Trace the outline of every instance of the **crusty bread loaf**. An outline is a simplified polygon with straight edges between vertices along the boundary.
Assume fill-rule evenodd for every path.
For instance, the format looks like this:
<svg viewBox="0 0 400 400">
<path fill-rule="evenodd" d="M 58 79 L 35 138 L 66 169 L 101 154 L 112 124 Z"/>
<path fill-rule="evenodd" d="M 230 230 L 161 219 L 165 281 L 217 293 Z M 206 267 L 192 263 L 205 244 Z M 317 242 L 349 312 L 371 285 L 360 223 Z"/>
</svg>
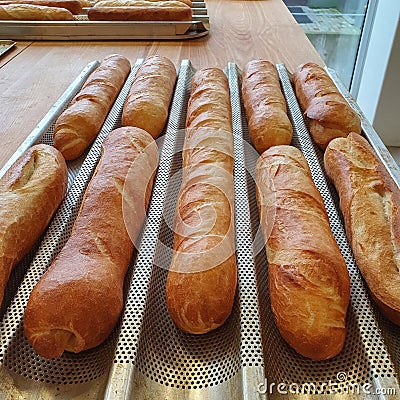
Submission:
<svg viewBox="0 0 400 400">
<path fill-rule="evenodd" d="M 384 314 L 395 323 L 400 326 L 400 190 L 376 155 L 366 139 L 352 132 L 348 137 L 332 140 L 325 151 L 324 161 L 327 174 L 332 180 L 339 194 L 340 200 L 340 207 L 343 213 L 347 236 L 351 245 L 356 262 L 368 286 L 373 297 Z"/>
<path fill-rule="evenodd" d="M 286 113 L 286 101 L 281 91 L 278 73 L 275 66 L 268 61 L 262 60 L 253 60 L 248 63 L 243 70 L 242 79 L 242 94 L 247 118 L 250 137 L 254 146 L 260 154 L 272 146 L 285 144 L 290 145 L 293 131 L 292 125 Z"/>
<path fill-rule="evenodd" d="M 0 6 L 11 4 L 30 4 L 49 7 L 54 7 L 63 8 L 69 10 L 73 14 L 79 14 L 82 10 L 82 4 L 80 0 L 0 0 Z"/>
<path fill-rule="evenodd" d="M 29 4 L 11 4 L 7 5 L 0 5 L 0 20 L 26 20 L 33 21 L 38 20 L 42 21 L 51 20 L 73 20 L 74 18 L 72 13 L 65 8 L 51 7 Z"/>
<path fill-rule="evenodd" d="M 187 128 L 182 160 L 183 173 L 182 182 L 178 199 L 174 225 L 174 250 L 166 285 L 166 301 L 171 318 L 179 328 L 189 333 L 200 334 L 208 332 L 222 325 L 230 314 L 232 309 L 237 280 L 234 234 L 233 143 L 231 120 L 231 110 L 227 78 L 221 70 L 214 68 L 197 71 L 193 79 L 187 117 Z"/>
<path fill-rule="evenodd" d="M 361 124 L 360 119 L 356 112 L 352 109 L 338 90 L 332 80 L 324 69 L 316 64 L 312 63 L 306 63 L 298 67 L 292 77 L 297 98 L 304 114 L 309 120 L 309 126 L 310 132 L 315 142 L 320 148 L 325 149 L 331 139 L 338 137 L 346 137 L 350 132 L 361 133 Z"/>
<path fill-rule="evenodd" d="M 89 77 L 82 88 L 71 102 L 69 106 L 59 117 L 56 122 L 54 130 L 54 144 L 56 148 L 60 150 L 66 160 L 72 160 L 80 156 L 87 147 L 94 141 L 127 77 L 130 71 L 130 63 L 128 59 L 120 55 L 113 54 L 105 58 L 100 65 Z"/>
<path fill-rule="evenodd" d="M 141 129 L 129 127 L 116 129 L 104 139 L 102 157 L 84 195 L 83 201 L 69 239 L 59 254 L 34 288 L 27 304 L 24 320 L 24 328 L 27 337 L 39 355 L 49 358 L 61 356 L 64 351 L 79 352 L 96 346 L 103 342 L 115 326 L 123 307 L 123 286 L 124 278 L 132 256 L 135 241 L 145 217 L 145 208 L 149 200 L 153 177 L 158 163 L 158 148 L 151 136 Z"/>
<path fill-rule="evenodd" d="M 104 5 L 101 0 L 88 10 L 88 18 L 91 20 L 106 20 L 129 21 L 192 21 L 192 8 L 188 5 L 181 1 L 167 0 L 169 1 L 162 1 L 132 0 L 131 5 L 121 5 L 117 4 L 112 6 Z"/>
<path fill-rule="evenodd" d="M 0 306 L 4 295 L 4 290 L 12 270 L 23 257 L 39 239 L 62 200 L 66 192 L 68 176 L 66 164 L 61 154 L 51 146 L 41 144 L 33 146 L 11 166 L 0 180 Z"/>
<path fill-rule="evenodd" d="M 322 198 L 314 183 L 306 160 L 299 150 L 290 146 L 275 146 L 264 152 L 258 160 L 256 170 L 257 198 L 268 263 L 269 282 L 271 305 L 277 326 L 282 336 L 298 353 L 315 360 L 323 360 L 336 356 L 342 349 L 345 338 L 345 320 L 350 294 L 349 276 L 345 262 L 332 234 Z"/>
<path fill-rule="evenodd" d="M 107 7 L 124 6 L 122 7 L 130 6 L 134 6 L 138 4 L 138 0 L 101 0 L 95 4 L 102 6 L 103 7 Z M 174 1 L 180 1 L 187 5 L 193 8 L 193 4 L 191 0 L 169 0 L 165 0 L 165 2 L 172 1 L 174 5 Z M 140 3 L 146 2 L 153 3 L 157 3 L 161 0 L 140 0 Z M 148 6 L 150 4 L 144 3 Z"/>
<path fill-rule="evenodd" d="M 122 115 L 122 126 L 135 126 L 145 130 L 149 133 L 156 139 L 162 132 L 168 117 L 169 108 L 172 98 L 175 84 L 177 77 L 174 65 L 167 57 L 156 55 L 147 58 L 138 70 L 124 105 Z"/>
</svg>

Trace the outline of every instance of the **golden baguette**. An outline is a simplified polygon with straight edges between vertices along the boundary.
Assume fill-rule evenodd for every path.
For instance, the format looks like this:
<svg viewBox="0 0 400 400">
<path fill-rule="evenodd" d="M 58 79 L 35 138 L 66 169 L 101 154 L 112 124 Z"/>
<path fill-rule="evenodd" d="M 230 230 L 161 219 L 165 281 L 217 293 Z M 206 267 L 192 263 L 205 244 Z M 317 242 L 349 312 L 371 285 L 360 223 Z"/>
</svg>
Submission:
<svg viewBox="0 0 400 400">
<path fill-rule="evenodd" d="M 117 322 L 123 306 L 123 288 L 124 278 L 132 256 L 134 244 L 145 217 L 145 212 L 151 191 L 153 179 L 158 162 L 158 148 L 151 136 L 141 129 L 129 127 L 112 131 L 104 140 L 102 156 L 84 195 L 83 201 L 68 241 L 32 291 L 25 311 L 24 322 L 25 334 L 38 354 L 48 358 L 59 357 L 66 351 L 77 353 L 96 346 L 103 342 L 111 332 Z"/>
<path fill-rule="evenodd" d="M 145 130 L 153 136 L 153 138 L 157 138 L 162 132 L 167 120 L 169 109 L 177 76 L 174 64 L 166 57 L 156 55 L 147 58 L 138 70 L 124 105 L 122 115 L 122 126 L 135 126 Z"/>
<path fill-rule="evenodd" d="M 286 101 L 281 91 L 278 73 L 275 66 L 270 62 L 263 60 L 252 60 L 245 67 L 242 74 L 242 90 L 244 105 L 248 122 L 250 137 L 255 148 L 260 153 L 275 145 L 290 144 L 292 137 L 293 129 L 286 112 Z"/>
<path fill-rule="evenodd" d="M 50 7 L 54 7 L 63 8 L 69 10 L 73 14 L 79 14 L 82 10 L 83 6 L 81 0 L 5 0 L 0 0 L 0 5 L 17 4 L 29 4 Z"/>
<path fill-rule="evenodd" d="M 189 333 L 200 334 L 208 332 L 222 325 L 231 313 L 236 289 L 237 277 L 234 230 L 233 163 L 233 140 L 231 120 L 231 109 L 228 84 L 225 74 L 217 68 L 198 70 L 193 79 L 186 123 L 187 128 L 182 160 L 183 174 L 181 187 L 177 203 L 174 226 L 174 250 L 166 286 L 166 301 L 171 318 L 179 328 Z"/>
<path fill-rule="evenodd" d="M 54 144 L 56 148 L 60 150 L 66 160 L 73 160 L 80 156 L 89 145 L 94 141 L 127 77 L 130 71 L 130 61 L 121 55 L 110 55 L 104 59 L 100 65 L 89 77 L 82 88 L 71 102 L 69 106 L 59 117 L 56 122 L 54 130 Z"/>
<path fill-rule="evenodd" d="M 74 20 L 73 14 L 65 8 L 51 7 L 29 4 L 10 4 L 8 5 L 0 5 L 0 20 L 12 20 L 39 21 L 43 21 Z"/>
<path fill-rule="evenodd" d="M 129 5 L 122 5 L 117 4 L 113 6 L 104 6 L 101 0 L 88 10 L 88 18 L 91 20 L 105 20 L 128 21 L 192 21 L 192 8 L 183 2 L 171 0 L 167 1 L 148 1 L 138 0 L 133 2 Z"/>
<path fill-rule="evenodd" d="M 1 305 L 5 288 L 11 272 L 17 264 L 38 240 L 46 228 L 51 218 L 63 199 L 66 192 L 68 176 L 66 164 L 61 154 L 51 146 L 42 144 L 33 146 L 11 166 L 4 176 L 0 180 L 0 305 Z"/>
<path fill-rule="evenodd" d="M 332 80 L 324 69 L 316 64 L 312 63 L 308 63 L 299 66 L 292 77 L 297 98 L 304 114 L 309 120 L 309 126 L 310 132 L 315 142 L 320 148 L 325 149 L 329 142 L 336 137 L 346 137 L 350 132 L 361 133 L 361 124 L 359 116 L 350 106 L 341 94 Z"/>
<path fill-rule="evenodd" d="M 158 3 L 161 1 L 159 0 L 101 0 L 96 3 L 96 6 L 107 7 L 113 7 L 139 6 L 141 5 L 150 6 L 153 5 L 148 3 Z M 191 0 L 166 0 L 162 2 L 164 3 L 170 2 L 174 4 L 178 1 L 179 1 L 193 8 L 193 4 Z"/>
<path fill-rule="evenodd" d="M 350 133 L 347 138 L 340 138 L 332 140 L 325 151 L 324 160 L 326 172 L 333 182 L 339 194 L 341 211 L 344 217 L 346 232 L 358 266 L 368 286 L 373 297 L 384 314 L 393 322 L 400 326 L 400 190 L 376 155 L 366 139 L 356 133 Z"/>
<path fill-rule="evenodd" d="M 260 215 L 260 222 L 264 237 L 267 257 L 271 306 L 277 326 L 282 336 L 291 347 L 304 356 L 316 360 L 322 360 L 334 357 L 341 351 L 345 340 L 345 319 L 350 296 L 350 287 L 349 276 L 345 262 L 331 231 L 329 221 L 321 195 L 315 186 L 306 159 L 296 147 L 282 145 L 272 147 L 261 155 L 256 166 L 257 199 Z"/>
</svg>

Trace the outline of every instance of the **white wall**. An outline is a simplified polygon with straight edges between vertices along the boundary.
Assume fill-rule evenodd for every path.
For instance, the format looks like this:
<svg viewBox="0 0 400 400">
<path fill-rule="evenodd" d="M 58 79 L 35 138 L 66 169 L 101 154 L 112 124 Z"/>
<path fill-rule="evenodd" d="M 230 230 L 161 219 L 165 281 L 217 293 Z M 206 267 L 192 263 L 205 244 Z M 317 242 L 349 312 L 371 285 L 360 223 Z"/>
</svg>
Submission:
<svg viewBox="0 0 400 400">
<path fill-rule="evenodd" d="M 358 70 L 359 76 L 355 76 L 354 80 L 360 79 L 360 86 L 357 94 L 353 94 L 364 113 L 371 123 L 374 123 L 379 97 L 380 97 L 388 62 L 391 51 L 394 38 L 399 19 L 400 11 L 400 0 L 378 0 L 374 23 L 372 29 L 364 64 L 362 70 Z M 396 114 L 392 118 L 399 118 Z"/>
<path fill-rule="evenodd" d="M 373 123 L 374 128 L 379 134 L 384 142 L 388 146 L 400 146 L 400 124 L 399 120 L 400 108 L 400 25 L 398 24 L 394 40 L 380 94 Z"/>
</svg>

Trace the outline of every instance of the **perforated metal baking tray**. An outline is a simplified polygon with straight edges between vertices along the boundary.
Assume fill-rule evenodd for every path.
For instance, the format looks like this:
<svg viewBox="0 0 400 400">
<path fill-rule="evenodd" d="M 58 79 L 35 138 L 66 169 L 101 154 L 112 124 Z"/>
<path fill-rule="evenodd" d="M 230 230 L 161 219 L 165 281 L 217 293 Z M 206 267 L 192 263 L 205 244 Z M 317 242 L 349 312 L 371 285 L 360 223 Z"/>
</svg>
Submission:
<svg viewBox="0 0 400 400">
<path fill-rule="evenodd" d="M 288 75 L 283 65 L 277 65 L 294 129 L 293 145 L 301 149 L 311 166 L 313 177 L 324 199 L 334 235 L 345 258 L 351 277 L 351 301 L 348 313 L 346 342 L 342 353 L 332 360 L 315 362 L 298 355 L 283 341 L 274 323 L 269 301 L 266 260 L 255 198 L 254 171 L 257 154 L 250 144 L 240 91 L 240 72 L 234 63 L 229 63 L 225 71 L 229 80 L 233 117 L 235 163 L 234 167 L 238 285 L 233 311 L 226 323 L 215 331 L 199 336 L 184 334 L 175 327 L 168 315 L 165 303 L 165 285 L 173 241 L 172 222 L 180 181 L 181 151 L 183 143 L 186 111 L 191 79 L 195 72 L 188 60 L 182 62 L 165 133 L 159 141 L 160 163 L 139 248 L 133 259 L 125 281 L 125 307 L 119 323 L 106 341 L 96 348 L 76 355 L 68 353 L 59 359 L 47 360 L 37 356 L 23 335 L 23 313 L 30 291 L 69 236 L 85 188 L 99 159 L 101 142 L 111 129 L 119 126 L 122 106 L 141 59 L 135 66 L 92 148 L 81 159 L 70 165 L 69 193 L 40 244 L 18 267 L 7 288 L 0 327 L 0 398 L 25 399 L 188 399 L 272 399 L 284 397 L 290 399 L 316 394 L 323 399 L 337 395 L 346 399 L 397 399 L 400 393 L 399 383 L 400 357 L 399 329 L 382 317 L 371 301 L 362 278 L 357 269 L 344 231 L 336 193 L 324 173 L 321 151 L 312 143 L 291 87 Z M 52 122 L 33 141 L 52 143 Z M 364 135 L 371 141 L 377 140 L 376 133 L 363 123 Z M 79 85 L 75 83 L 75 89 L 61 101 L 65 106 Z M 86 76 L 84 72 L 78 80 L 82 83 Z M 384 159 L 390 164 L 394 161 L 385 155 Z M 58 114 L 63 107 L 56 107 Z"/>
<path fill-rule="evenodd" d="M 204 1 L 193 2 L 193 16 L 192 21 L 89 21 L 87 15 L 87 9 L 84 9 L 83 14 L 77 15 L 74 21 L 0 21 L 0 39 L 5 38 L 10 38 L 16 40 L 55 40 L 59 41 L 66 40 L 116 40 L 133 39 L 137 40 L 142 39 L 156 39 L 179 40 L 197 38 L 207 35 L 209 31 L 209 21 L 208 12 Z"/>
</svg>

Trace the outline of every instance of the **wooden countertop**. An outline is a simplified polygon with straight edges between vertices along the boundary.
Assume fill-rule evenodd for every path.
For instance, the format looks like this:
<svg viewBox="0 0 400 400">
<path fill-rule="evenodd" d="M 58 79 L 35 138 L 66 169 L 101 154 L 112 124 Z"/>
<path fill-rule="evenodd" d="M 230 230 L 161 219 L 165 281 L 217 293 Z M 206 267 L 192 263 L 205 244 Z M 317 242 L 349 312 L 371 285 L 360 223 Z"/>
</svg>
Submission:
<svg viewBox="0 0 400 400">
<path fill-rule="evenodd" d="M 143 41 L 39 42 L 18 42 L 16 48 L 0 59 L 0 168 L 1 168 L 85 66 L 93 60 L 100 60 L 111 53 L 118 53 L 128 57 L 133 64 L 136 60 L 156 53 L 169 57 L 178 67 L 183 59 L 190 59 L 195 68 L 211 66 L 224 68 L 228 62 L 233 61 L 241 68 L 251 59 L 260 58 L 267 59 L 274 63 L 284 63 L 290 71 L 303 62 L 311 61 L 324 65 L 322 60 L 302 30 L 281 0 L 206 0 L 210 21 L 210 33 L 203 38 L 180 41 Z"/>
</svg>

